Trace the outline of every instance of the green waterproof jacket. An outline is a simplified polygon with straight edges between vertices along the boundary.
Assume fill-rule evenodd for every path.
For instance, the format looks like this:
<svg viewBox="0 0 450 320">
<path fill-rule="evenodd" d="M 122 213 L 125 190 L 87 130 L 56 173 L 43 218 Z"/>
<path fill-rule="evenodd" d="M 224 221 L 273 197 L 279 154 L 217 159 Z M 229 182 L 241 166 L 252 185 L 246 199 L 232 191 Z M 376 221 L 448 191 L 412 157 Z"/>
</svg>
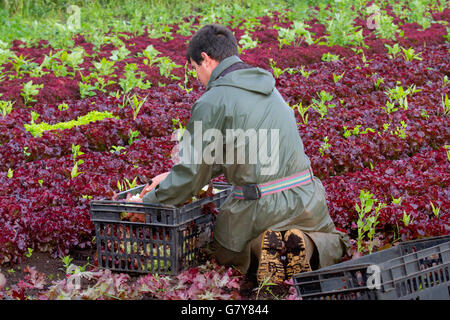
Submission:
<svg viewBox="0 0 450 320">
<path fill-rule="evenodd" d="M 190 118 L 180 144 L 196 146 L 197 154 L 211 154 L 212 159 L 193 159 L 196 152 L 191 152 L 190 161 L 183 161 L 174 165 L 166 179 L 156 188 L 143 197 L 143 202 L 178 205 L 195 195 L 213 178 L 223 173 L 230 184 L 239 186 L 256 183 L 264 183 L 286 177 L 310 169 L 310 161 L 304 152 L 304 147 L 299 134 L 293 110 L 289 107 L 275 87 L 275 80 L 269 72 L 260 68 L 240 69 L 219 77 L 226 69 L 237 63 L 243 63 L 236 55 L 223 60 L 213 71 L 205 92 L 193 105 Z M 264 196 L 257 200 L 240 200 L 230 197 L 222 206 L 216 221 L 214 233 L 215 238 L 221 245 L 230 250 L 240 252 L 253 239 L 267 229 L 280 231 L 296 228 L 308 233 L 338 233 L 329 215 L 323 186 L 319 179 L 314 177 L 313 181 L 305 185 Z M 341 243 L 335 243 L 312 236 L 319 253 L 321 267 L 338 262 L 342 256 L 345 245 Z M 257 135 L 250 135 L 256 131 Z"/>
</svg>

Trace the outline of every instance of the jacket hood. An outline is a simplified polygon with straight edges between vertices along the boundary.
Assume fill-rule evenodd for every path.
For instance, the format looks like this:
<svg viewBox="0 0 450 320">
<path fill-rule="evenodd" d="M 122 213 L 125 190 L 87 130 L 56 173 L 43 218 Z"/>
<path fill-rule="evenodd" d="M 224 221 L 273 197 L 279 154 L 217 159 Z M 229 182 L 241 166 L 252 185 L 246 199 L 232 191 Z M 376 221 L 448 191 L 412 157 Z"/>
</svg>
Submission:
<svg viewBox="0 0 450 320">
<path fill-rule="evenodd" d="M 217 67 L 213 71 L 210 77 L 206 90 L 208 90 L 213 87 L 222 86 L 230 86 L 240 88 L 245 90 L 267 95 L 271 94 L 275 86 L 275 80 L 270 72 L 260 68 L 255 67 L 255 68 L 244 69 L 233 71 L 219 78 L 218 77 L 223 71 L 234 64 L 242 61 L 238 56 L 232 56 L 221 61 Z"/>
</svg>

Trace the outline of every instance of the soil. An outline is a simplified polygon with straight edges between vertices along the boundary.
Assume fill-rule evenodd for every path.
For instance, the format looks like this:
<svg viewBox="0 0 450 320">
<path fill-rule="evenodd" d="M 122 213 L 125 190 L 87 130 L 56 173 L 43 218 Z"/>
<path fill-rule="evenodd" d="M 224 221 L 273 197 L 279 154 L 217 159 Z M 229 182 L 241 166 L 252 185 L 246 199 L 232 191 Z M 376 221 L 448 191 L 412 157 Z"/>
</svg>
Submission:
<svg viewBox="0 0 450 320">
<path fill-rule="evenodd" d="M 29 274 L 23 270 L 27 267 L 34 267 L 38 272 L 46 275 L 47 284 L 50 284 L 54 281 L 56 281 L 64 279 L 66 274 L 63 262 L 60 258 L 54 258 L 47 252 L 32 252 L 29 257 L 23 257 L 21 263 L 10 265 L 7 263 L 0 266 L 0 271 L 6 278 L 6 288 L 17 283 Z M 95 253 L 95 249 L 87 249 L 89 250 L 77 251 L 73 251 L 69 253 L 69 257 L 73 258 L 72 263 L 82 266 L 89 262 L 92 262 Z"/>
<path fill-rule="evenodd" d="M 27 266 L 31 267 L 35 267 L 37 271 L 46 275 L 49 282 L 62 279 L 65 277 L 65 273 L 62 268 L 63 264 L 60 260 L 52 258 L 49 253 L 37 252 L 33 252 L 30 257 L 24 257 L 21 263 L 10 266 L 7 264 L 0 266 L 0 272 L 3 273 L 6 278 L 6 287 L 16 284 L 25 277 L 28 273 L 23 271 Z"/>
<path fill-rule="evenodd" d="M 241 288 L 240 292 L 242 299 L 247 300 L 284 300 L 289 294 L 289 285 L 269 285 L 262 287 L 258 287 L 256 279 L 256 275 L 250 275 L 247 277 L 247 281 L 241 284 Z"/>
</svg>

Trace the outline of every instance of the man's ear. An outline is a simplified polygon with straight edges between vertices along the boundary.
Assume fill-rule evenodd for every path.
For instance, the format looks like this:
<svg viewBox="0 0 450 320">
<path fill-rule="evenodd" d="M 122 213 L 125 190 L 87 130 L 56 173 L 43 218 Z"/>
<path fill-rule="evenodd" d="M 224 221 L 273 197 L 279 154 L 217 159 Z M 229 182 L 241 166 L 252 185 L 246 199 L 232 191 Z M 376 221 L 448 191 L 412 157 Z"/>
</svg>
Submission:
<svg viewBox="0 0 450 320">
<path fill-rule="evenodd" d="M 207 53 L 203 52 L 202 51 L 201 55 L 203 59 L 202 63 L 205 63 L 206 67 L 211 69 L 211 72 L 219 63 L 218 61 L 210 57 Z"/>
<path fill-rule="evenodd" d="M 207 53 L 203 52 L 201 52 L 201 56 L 203 60 L 203 61 L 201 62 L 206 61 L 206 63 L 210 63 L 209 62 L 211 59 Z"/>
</svg>

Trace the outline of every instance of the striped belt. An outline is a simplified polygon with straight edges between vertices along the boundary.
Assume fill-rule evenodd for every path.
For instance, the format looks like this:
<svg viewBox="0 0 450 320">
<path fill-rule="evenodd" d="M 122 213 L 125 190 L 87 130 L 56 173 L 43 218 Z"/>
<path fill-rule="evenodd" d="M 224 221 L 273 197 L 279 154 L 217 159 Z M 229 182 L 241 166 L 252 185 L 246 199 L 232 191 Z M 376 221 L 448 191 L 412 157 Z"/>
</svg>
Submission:
<svg viewBox="0 0 450 320">
<path fill-rule="evenodd" d="M 313 177 L 312 169 L 308 169 L 308 170 L 277 180 L 261 184 L 251 184 L 243 186 L 234 186 L 233 191 L 233 198 L 241 200 L 256 200 L 263 196 L 279 192 L 303 185 L 312 181 Z"/>
</svg>

